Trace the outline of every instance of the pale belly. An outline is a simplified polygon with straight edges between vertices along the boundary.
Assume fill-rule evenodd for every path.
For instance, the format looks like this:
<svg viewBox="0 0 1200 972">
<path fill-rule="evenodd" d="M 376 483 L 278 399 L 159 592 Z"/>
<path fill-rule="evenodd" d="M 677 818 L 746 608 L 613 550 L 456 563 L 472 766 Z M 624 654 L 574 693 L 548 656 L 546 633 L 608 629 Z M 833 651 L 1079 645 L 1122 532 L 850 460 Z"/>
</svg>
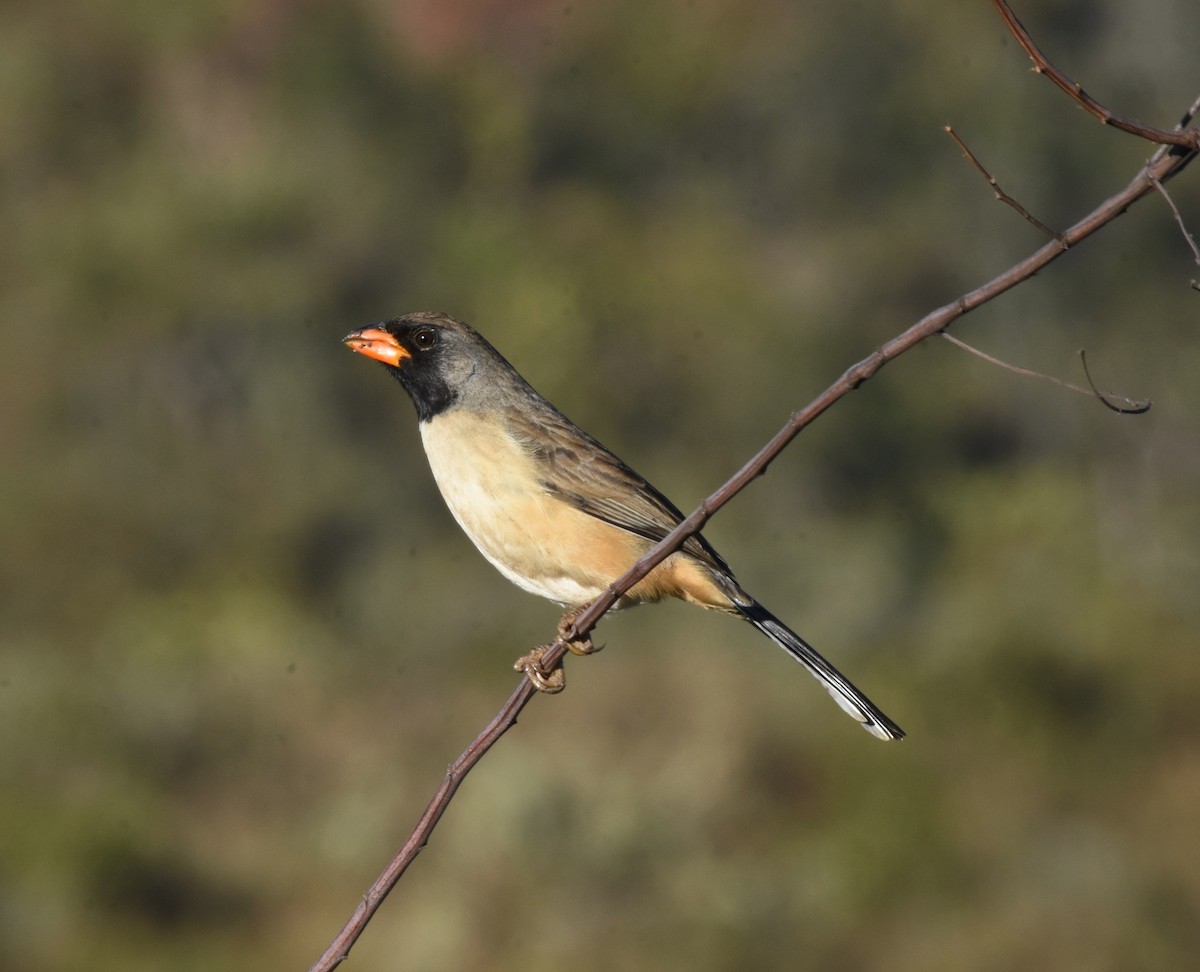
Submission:
<svg viewBox="0 0 1200 972">
<path fill-rule="evenodd" d="M 566 606 L 578 606 L 599 596 L 641 553 L 639 538 L 579 511 L 536 488 L 537 474 L 534 460 L 506 437 L 485 432 L 477 415 L 453 412 L 437 416 L 419 427 L 434 478 L 452 515 L 486 559 L 511 581 L 523 589 Z"/>
</svg>

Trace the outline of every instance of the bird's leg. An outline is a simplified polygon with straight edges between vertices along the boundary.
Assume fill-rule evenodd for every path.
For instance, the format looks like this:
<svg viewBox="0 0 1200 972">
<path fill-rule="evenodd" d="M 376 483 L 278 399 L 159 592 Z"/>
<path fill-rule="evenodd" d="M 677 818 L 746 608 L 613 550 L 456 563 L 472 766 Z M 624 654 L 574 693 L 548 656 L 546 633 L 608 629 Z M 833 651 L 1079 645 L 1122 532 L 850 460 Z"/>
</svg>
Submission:
<svg viewBox="0 0 1200 972">
<path fill-rule="evenodd" d="M 551 645 L 541 645 L 522 656 L 514 663 L 514 670 L 524 673 L 538 691 L 550 694 L 561 692 L 565 687 L 565 671 L 560 660 L 552 670 L 547 671 L 543 664 L 543 657 Z"/>
<path fill-rule="evenodd" d="M 595 646 L 589 635 L 582 638 L 571 637 L 575 622 L 587 604 L 568 610 L 559 621 L 557 630 L 559 637 L 573 654 L 580 656 L 592 654 L 601 650 L 605 645 Z"/>
</svg>

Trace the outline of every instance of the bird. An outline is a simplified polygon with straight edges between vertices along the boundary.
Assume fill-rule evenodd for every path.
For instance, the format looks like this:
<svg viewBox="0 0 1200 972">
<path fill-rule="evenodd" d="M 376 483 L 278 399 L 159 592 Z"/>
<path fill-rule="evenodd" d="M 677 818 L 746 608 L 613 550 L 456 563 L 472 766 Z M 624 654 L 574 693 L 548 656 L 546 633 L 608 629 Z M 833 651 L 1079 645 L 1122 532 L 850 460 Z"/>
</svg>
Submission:
<svg viewBox="0 0 1200 972">
<path fill-rule="evenodd" d="M 470 325 L 445 313 L 422 311 L 407 314 L 355 330 L 341 340 L 355 352 L 381 363 L 406 391 L 416 411 L 422 443 L 436 484 L 451 514 L 484 557 L 516 586 L 568 608 L 559 625 L 559 635 L 577 655 L 595 650 L 589 639 L 571 638 L 574 618 L 683 519 L 683 514 L 665 495 L 597 440 L 582 430 L 532 387 L 500 353 Z M 745 620 L 805 667 L 849 715 L 878 739 L 902 739 L 905 733 L 822 655 L 740 586 L 728 564 L 701 534 L 697 533 L 620 597 L 617 609 L 672 597 Z M 548 672 L 539 664 L 544 646 L 516 662 L 538 689 L 551 692 L 563 687 L 562 668 Z"/>
</svg>

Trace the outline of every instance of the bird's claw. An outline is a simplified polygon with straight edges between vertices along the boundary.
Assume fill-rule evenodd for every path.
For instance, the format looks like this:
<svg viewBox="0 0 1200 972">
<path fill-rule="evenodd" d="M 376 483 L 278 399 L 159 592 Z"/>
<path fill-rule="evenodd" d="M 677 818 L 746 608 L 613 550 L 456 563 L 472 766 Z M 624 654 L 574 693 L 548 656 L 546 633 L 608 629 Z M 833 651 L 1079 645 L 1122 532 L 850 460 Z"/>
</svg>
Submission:
<svg viewBox="0 0 1200 972">
<path fill-rule="evenodd" d="M 558 625 L 557 633 L 567 649 L 577 656 L 583 656 L 596 653 L 603 649 L 603 644 L 595 646 L 590 636 L 577 637 L 573 635 L 575 621 L 581 612 L 579 607 L 564 614 Z"/>
<path fill-rule="evenodd" d="M 550 645 L 542 645 L 522 656 L 514 663 L 514 670 L 523 672 L 537 691 L 549 694 L 555 694 L 565 689 L 565 671 L 560 660 L 554 668 L 547 671 L 543 664 L 543 658 Z"/>
<path fill-rule="evenodd" d="M 541 645 L 515 661 L 514 669 L 524 673 L 538 691 L 552 694 L 560 692 L 565 688 L 565 673 L 561 659 L 550 670 L 544 665 L 544 656 L 552 645 Z M 581 609 L 577 608 L 566 613 L 558 624 L 558 636 L 563 645 L 576 656 L 591 655 L 603 649 L 604 645 L 595 645 L 589 636 L 578 637 L 574 633 L 574 623 Z"/>
<path fill-rule="evenodd" d="M 577 656 L 584 656 L 597 653 L 603 649 L 605 644 L 595 645 L 590 637 L 571 641 L 564 638 L 564 643 L 568 650 Z"/>
</svg>

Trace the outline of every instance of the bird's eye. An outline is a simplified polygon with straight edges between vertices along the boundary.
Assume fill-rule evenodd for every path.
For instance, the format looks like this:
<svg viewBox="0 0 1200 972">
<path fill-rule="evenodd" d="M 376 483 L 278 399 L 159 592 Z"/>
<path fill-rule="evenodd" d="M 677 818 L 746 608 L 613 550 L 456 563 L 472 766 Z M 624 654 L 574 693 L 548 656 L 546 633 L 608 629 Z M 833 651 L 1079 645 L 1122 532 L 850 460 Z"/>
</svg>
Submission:
<svg viewBox="0 0 1200 972">
<path fill-rule="evenodd" d="M 438 334 L 436 330 L 428 327 L 424 327 L 415 331 L 412 336 L 412 342 L 414 347 L 418 350 L 424 351 L 432 349 L 438 342 Z"/>
</svg>

